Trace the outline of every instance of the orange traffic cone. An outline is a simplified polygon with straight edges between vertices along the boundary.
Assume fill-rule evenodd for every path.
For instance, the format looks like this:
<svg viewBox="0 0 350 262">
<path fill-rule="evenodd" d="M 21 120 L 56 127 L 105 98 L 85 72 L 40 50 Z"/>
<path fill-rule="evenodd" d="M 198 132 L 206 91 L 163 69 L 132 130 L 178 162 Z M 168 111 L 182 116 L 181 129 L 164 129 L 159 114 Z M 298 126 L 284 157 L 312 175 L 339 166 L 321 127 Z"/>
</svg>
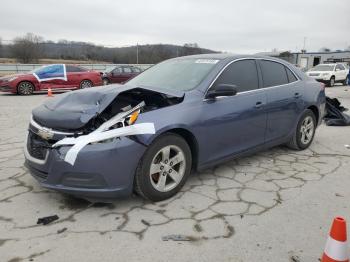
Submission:
<svg viewBox="0 0 350 262">
<path fill-rule="evenodd" d="M 333 222 L 328 239 L 327 240 L 325 248 L 322 259 L 322 262 L 349 262 L 349 256 L 348 252 L 347 241 L 346 222 L 344 218 L 340 217 L 336 217 Z"/>
<path fill-rule="evenodd" d="M 52 91 L 51 88 L 48 88 L 48 91 L 47 96 L 49 97 L 53 97 Z"/>
</svg>

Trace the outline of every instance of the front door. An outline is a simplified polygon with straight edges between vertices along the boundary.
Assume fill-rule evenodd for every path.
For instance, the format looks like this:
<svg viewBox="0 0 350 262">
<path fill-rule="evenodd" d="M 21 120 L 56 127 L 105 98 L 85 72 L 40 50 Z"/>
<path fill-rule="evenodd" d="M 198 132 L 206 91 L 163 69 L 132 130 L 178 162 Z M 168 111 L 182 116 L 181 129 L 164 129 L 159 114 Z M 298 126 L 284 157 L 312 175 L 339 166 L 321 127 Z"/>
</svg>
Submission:
<svg viewBox="0 0 350 262">
<path fill-rule="evenodd" d="M 255 60 L 251 59 L 235 61 L 225 69 L 215 82 L 211 88 L 214 88 L 220 84 L 226 84 L 235 85 L 237 90 L 237 95 L 230 97 L 220 97 L 213 100 L 207 99 L 203 101 L 203 113 L 198 138 L 202 140 L 200 144 L 203 145 L 201 152 L 205 152 L 200 156 L 200 161 L 209 162 L 224 158 L 244 151 L 264 143 L 266 124 L 266 114 L 265 110 L 266 100 L 266 95 L 265 90 L 259 88 L 259 79 Z"/>
</svg>

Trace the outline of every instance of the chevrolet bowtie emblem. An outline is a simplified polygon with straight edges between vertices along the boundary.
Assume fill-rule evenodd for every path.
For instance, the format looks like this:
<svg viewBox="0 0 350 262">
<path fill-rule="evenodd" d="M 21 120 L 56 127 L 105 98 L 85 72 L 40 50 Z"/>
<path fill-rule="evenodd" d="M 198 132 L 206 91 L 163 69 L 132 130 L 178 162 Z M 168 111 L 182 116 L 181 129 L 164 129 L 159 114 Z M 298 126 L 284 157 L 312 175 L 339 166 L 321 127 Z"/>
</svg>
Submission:
<svg viewBox="0 0 350 262">
<path fill-rule="evenodd" d="M 47 128 L 40 128 L 38 131 L 38 135 L 42 138 L 46 140 L 52 139 L 53 135 L 54 135 L 52 131 L 51 133 L 51 130 Z"/>
</svg>

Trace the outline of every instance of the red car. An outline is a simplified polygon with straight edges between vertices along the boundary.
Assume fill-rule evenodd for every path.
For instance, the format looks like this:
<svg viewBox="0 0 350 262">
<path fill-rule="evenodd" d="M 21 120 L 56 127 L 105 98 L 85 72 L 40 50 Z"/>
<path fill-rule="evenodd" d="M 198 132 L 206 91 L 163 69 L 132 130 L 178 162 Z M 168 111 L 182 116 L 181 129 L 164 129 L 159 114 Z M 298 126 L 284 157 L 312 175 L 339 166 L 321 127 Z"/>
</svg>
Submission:
<svg viewBox="0 0 350 262">
<path fill-rule="evenodd" d="M 141 73 L 143 71 L 139 68 L 134 66 L 122 65 L 123 66 L 118 66 L 111 69 L 102 73 L 103 84 L 106 85 L 112 83 L 123 83 Z"/>
<path fill-rule="evenodd" d="M 74 65 L 54 64 L 56 65 L 47 65 L 27 73 L 11 75 L 0 78 L 0 91 L 9 92 L 22 95 L 29 95 L 36 91 L 47 91 L 50 87 L 53 91 L 64 90 L 69 90 L 86 88 L 94 86 L 101 86 L 103 83 L 99 72 L 93 71 Z"/>
</svg>

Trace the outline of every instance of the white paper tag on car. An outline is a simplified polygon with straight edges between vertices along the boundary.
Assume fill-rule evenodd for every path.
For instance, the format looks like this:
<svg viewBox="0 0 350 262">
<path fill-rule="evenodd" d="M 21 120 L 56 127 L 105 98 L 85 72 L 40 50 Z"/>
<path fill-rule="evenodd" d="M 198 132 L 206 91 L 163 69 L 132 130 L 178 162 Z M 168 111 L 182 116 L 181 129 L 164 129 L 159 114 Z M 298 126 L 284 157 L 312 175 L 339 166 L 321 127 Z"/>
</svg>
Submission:
<svg viewBox="0 0 350 262">
<path fill-rule="evenodd" d="M 196 63 L 205 64 L 215 64 L 219 62 L 219 60 L 211 59 L 198 59 L 194 62 Z"/>
</svg>

